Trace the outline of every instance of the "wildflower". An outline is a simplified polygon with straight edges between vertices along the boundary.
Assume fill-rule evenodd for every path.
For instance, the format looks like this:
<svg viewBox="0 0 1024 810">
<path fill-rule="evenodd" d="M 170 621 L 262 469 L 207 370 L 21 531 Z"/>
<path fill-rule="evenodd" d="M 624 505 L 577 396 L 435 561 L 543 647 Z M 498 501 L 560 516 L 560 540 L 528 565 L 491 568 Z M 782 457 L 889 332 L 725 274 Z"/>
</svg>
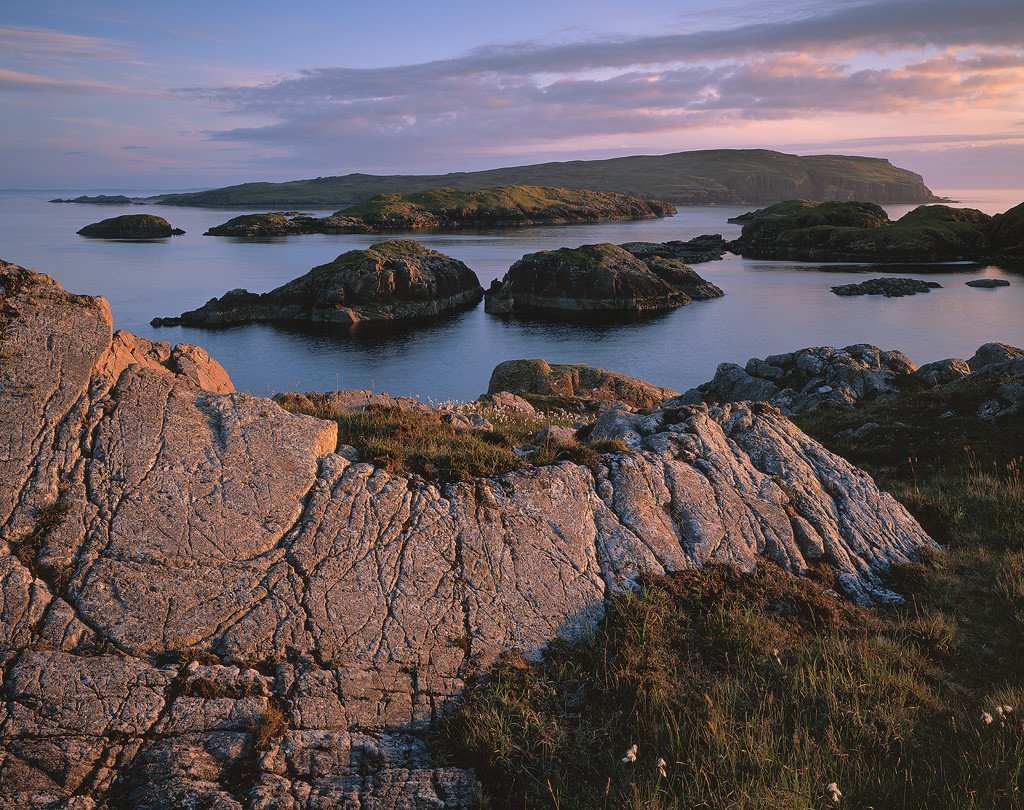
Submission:
<svg viewBox="0 0 1024 810">
<path fill-rule="evenodd" d="M 635 763 L 637 759 L 638 746 L 634 743 L 626 752 L 625 756 L 620 760 L 625 763 Z"/>
<path fill-rule="evenodd" d="M 667 778 L 667 773 L 666 768 L 667 762 L 662 758 L 658 758 L 657 763 L 658 770 L 660 778 Z"/>
<path fill-rule="evenodd" d="M 983 723 L 987 725 L 993 723 L 994 719 L 992 715 L 989 712 L 983 711 L 980 718 Z"/>
<path fill-rule="evenodd" d="M 1007 715 L 1013 713 L 1015 707 L 1008 705 L 1001 706 L 1003 714 Z"/>
<path fill-rule="evenodd" d="M 836 782 L 831 782 L 826 788 L 826 792 L 834 803 L 838 804 L 840 802 L 842 795 L 843 795 Z"/>
<path fill-rule="evenodd" d="M 782 662 L 779 654 L 779 650 L 775 647 L 772 651 L 773 658 L 779 666 L 782 666 Z"/>
</svg>

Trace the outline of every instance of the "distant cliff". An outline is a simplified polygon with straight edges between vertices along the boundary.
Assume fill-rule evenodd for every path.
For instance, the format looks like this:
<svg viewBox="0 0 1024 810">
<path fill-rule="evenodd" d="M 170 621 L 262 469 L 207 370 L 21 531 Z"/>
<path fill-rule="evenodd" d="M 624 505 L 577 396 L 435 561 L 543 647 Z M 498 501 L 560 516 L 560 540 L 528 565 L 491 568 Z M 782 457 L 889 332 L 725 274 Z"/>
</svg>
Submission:
<svg viewBox="0 0 1024 810">
<path fill-rule="evenodd" d="M 794 198 L 825 200 L 857 200 L 880 203 L 937 201 L 919 174 L 894 166 L 886 159 L 855 156 L 796 156 L 768 150 L 702 150 L 655 156 L 634 156 L 601 160 L 560 162 L 440 175 L 378 175 L 354 174 L 277 183 L 250 183 L 199 192 L 163 195 L 152 200 L 174 205 L 216 207 L 337 207 L 358 203 L 382 193 L 406 194 L 441 187 L 469 190 L 502 185 L 522 184 L 615 192 L 647 198 L 654 197 L 683 205 L 769 203 Z"/>
</svg>

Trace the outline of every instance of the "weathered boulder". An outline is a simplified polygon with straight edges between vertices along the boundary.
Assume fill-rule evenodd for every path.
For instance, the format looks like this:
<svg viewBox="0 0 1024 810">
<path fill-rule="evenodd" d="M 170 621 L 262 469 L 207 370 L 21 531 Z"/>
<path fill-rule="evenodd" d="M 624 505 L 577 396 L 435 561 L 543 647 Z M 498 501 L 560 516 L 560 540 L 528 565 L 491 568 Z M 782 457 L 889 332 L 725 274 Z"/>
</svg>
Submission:
<svg viewBox="0 0 1024 810">
<path fill-rule="evenodd" d="M 972 373 L 969 365 L 965 360 L 957 358 L 951 358 L 923 365 L 910 374 L 910 381 L 923 388 L 931 388 L 955 382 L 965 378 Z"/>
<path fill-rule="evenodd" d="M 600 425 L 602 435 L 628 442 L 631 450 L 604 455 L 593 470 L 570 462 L 443 486 L 392 474 L 336 450 L 336 424 L 287 412 L 270 400 L 203 389 L 218 371 L 175 370 L 165 346 L 114 334 L 104 300 L 69 294 L 48 277 L 4 263 L 0 268 L 3 355 L 0 371 L 0 583 L 4 620 L 0 628 L 0 790 L 7 806 L 469 808 L 477 787 L 471 771 L 432 764 L 425 741 L 431 719 L 457 698 L 466 680 L 511 648 L 532 656 L 553 639 L 587 633 L 601 617 L 606 592 L 631 586 L 641 576 L 720 562 L 749 569 L 766 558 L 797 574 L 814 561 L 834 569 L 839 589 L 864 603 L 894 598 L 881 581 L 886 570 L 933 543 L 903 508 L 861 472 L 808 438 L 774 408 L 744 405 L 665 407 L 643 416 L 619 410 Z M 184 348 L 179 354 L 202 365 L 204 356 Z"/>
<path fill-rule="evenodd" d="M 967 362 L 972 372 L 977 373 L 983 370 L 1009 371 L 1008 366 L 1012 365 L 1024 364 L 1024 349 L 998 342 L 990 342 L 981 346 Z M 1019 373 L 1014 368 L 1013 373 Z"/>
<path fill-rule="evenodd" d="M 511 266 L 502 280 L 493 282 L 486 295 L 485 310 L 497 314 L 537 311 L 557 311 L 623 314 L 639 314 L 669 310 L 691 303 L 696 297 L 718 297 L 723 293 L 676 260 L 653 257 L 659 271 L 615 244 L 599 244 L 528 254 Z"/>
<path fill-rule="evenodd" d="M 498 365 L 492 372 L 488 387 L 488 395 L 506 391 L 523 396 L 536 395 L 575 398 L 590 400 L 623 402 L 634 407 L 646 408 L 657 404 L 679 393 L 671 389 L 660 387 L 620 373 L 578 364 L 552 364 L 540 359 L 530 360 L 509 360 Z"/>
<path fill-rule="evenodd" d="M 172 227 L 166 219 L 152 214 L 134 214 L 118 216 L 85 226 L 78 231 L 79 235 L 92 238 L 119 239 L 150 239 L 161 238 L 184 234 L 183 230 Z"/>
<path fill-rule="evenodd" d="M 436 316 L 476 305 L 483 295 L 477 276 L 463 263 L 413 241 L 393 240 L 376 244 L 365 250 L 350 251 L 267 293 L 259 294 L 237 289 L 209 301 L 204 306 L 176 317 L 153 319 L 153 326 L 185 325 L 211 327 L 257 322 L 296 322 L 347 326 L 364 321 L 388 321 Z"/>
<path fill-rule="evenodd" d="M 914 295 L 920 293 L 928 293 L 933 289 L 941 289 L 940 283 L 907 278 L 895 278 L 888 277 L 871 279 L 863 282 L 835 286 L 831 288 L 832 292 L 839 296 L 883 295 L 887 297 L 898 297 Z"/>
<path fill-rule="evenodd" d="M 982 279 L 978 279 L 965 282 L 966 286 L 977 288 L 994 288 L 1010 286 L 1010 282 L 1006 279 L 994 278 L 986 278 Z"/>
<path fill-rule="evenodd" d="M 840 350 L 832 347 L 813 347 L 790 353 L 751 360 L 743 367 L 728 363 L 720 365 L 713 379 L 669 401 L 664 405 L 752 401 L 767 401 L 789 415 L 823 406 L 850 409 L 862 403 L 896 395 L 917 367 L 900 351 L 885 351 L 867 344 L 857 344 Z"/>
</svg>

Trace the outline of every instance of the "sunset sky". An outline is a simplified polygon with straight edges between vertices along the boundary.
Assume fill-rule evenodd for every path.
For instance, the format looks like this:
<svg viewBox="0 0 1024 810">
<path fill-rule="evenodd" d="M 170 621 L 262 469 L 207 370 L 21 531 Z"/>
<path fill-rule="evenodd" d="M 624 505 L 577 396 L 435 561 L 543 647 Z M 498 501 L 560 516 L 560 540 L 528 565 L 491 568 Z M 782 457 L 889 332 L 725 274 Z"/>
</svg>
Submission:
<svg viewBox="0 0 1024 810">
<path fill-rule="evenodd" d="M 556 160 L 727 147 L 763 147 L 803 153 L 877 154 L 921 173 L 933 188 L 1024 188 L 1024 2 L 1017 0 L 751 3 L 664 0 L 524 2 L 263 2 L 105 2 L 4 0 L 0 13 L 0 188 L 113 188 L 167 190 L 348 173 L 429 173 Z"/>
</svg>

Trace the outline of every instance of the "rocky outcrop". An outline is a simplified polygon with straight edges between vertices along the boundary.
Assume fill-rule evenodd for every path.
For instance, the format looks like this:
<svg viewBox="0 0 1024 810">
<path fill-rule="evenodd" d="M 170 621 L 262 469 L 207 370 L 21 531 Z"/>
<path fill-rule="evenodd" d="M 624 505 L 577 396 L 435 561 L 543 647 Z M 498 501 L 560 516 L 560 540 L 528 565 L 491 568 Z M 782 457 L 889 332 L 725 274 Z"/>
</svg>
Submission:
<svg viewBox="0 0 1024 810">
<path fill-rule="evenodd" d="M 899 278 L 887 277 L 871 279 L 863 282 L 835 286 L 831 288 L 832 292 L 840 296 L 881 295 L 888 297 L 898 297 L 909 296 L 921 293 L 928 293 L 933 289 L 941 289 L 940 283 L 908 278 Z"/>
<path fill-rule="evenodd" d="M 1010 254 L 1015 248 L 1002 246 L 999 240 L 1012 240 L 1014 209 L 1002 215 L 1009 226 L 993 227 L 992 218 L 978 210 L 937 205 L 919 206 L 893 223 L 878 205 L 859 202 L 814 202 L 806 200 L 792 200 L 746 214 L 732 220 L 744 223 L 741 236 L 730 245 L 731 251 L 753 258 L 833 262 L 925 263 L 958 260 L 982 261 Z"/>
<path fill-rule="evenodd" d="M 133 204 L 134 200 L 128 196 L 122 195 L 98 195 L 94 196 L 80 195 L 79 197 L 73 198 L 58 198 L 48 201 L 54 203 L 78 203 L 91 204 L 122 205 Z"/>
<path fill-rule="evenodd" d="M 477 305 L 484 294 L 477 277 L 464 263 L 415 242 L 395 240 L 376 244 L 365 250 L 350 251 L 267 293 L 259 294 L 235 289 L 199 308 L 176 317 L 153 319 L 153 326 L 187 325 L 209 327 L 258 322 L 293 322 L 345 326 L 365 321 L 387 321 L 431 317 Z"/>
<path fill-rule="evenodd" d="M 290 218 L 279 214 L 255 214 L 236 217 L 207 231 L 204 235 L 247 237 L 262 237 L 295 234 L 324 233 L 375 233 L 399 230 L 434 230 L 438 229 L 580 224 L 608 220 L 635 220 L 671 216 L 676 212 L 675 205 L 659 200 L 646 200 L 621 194 L 531 186 L 503 186 L 467 191 L 444 188 L 406 195 L 382 194 L 323 218 L 298 215 Z"/>
<path fill-rule="evenodd" d="M 496 366 L 491 375 L 487 393 L 491 395 L 504 391 L 523 396 L 536 396 L 580 399 L 586 402 L 622 402 L 632 407 L 645 408 L 657 405 L 678 393 L 672 389 L 660 387 L 620 373 L 578 364 L 551 364 L 541 359 L 528 360 L 508 360 Z"/>
<path fill-rule="evenodd" d="M 885 351 L 867 344 L 859 344 L 840 349 L 829 347 L 813 347 L 790 353 L 749 360 L 744 368 L 732 363 L 721 364 L 712 380 L 685 393 L 666 405 L 752 401 L 766 401 L 789 415 L 823 406 L 847 409 L 862 403 L 897 394 L 916 367 L 901 351 Z"/>
<path fill-rule="evenodd" d="M 987 223 L 985 229 L 990 247 L 990 252 L 998 259 L 1002 259 L 1017 263 L 1024 262 L 1024 202 L 1002 213 L 994 215 Z"/>
<path fill-rule="evenodd" d="M 621 247 L 643 261 L 656 257 L 677 260 L 686 264 L 701 263 L 721 259 L 729 245 L 720 234 L 699 236 L 687 241 L 674 240 L 662 243 L 636 242 L 622 244 Z"/>
<path fill-rule="evenodd" d="M 162 238 L 184 234 L 184 230 L 173 228 L 167 220 L 161 217 L 149 214 L 133 214 L 110 218 L 86 226 L 78 231 L 79 235 L 92 238 L 117 239 L 149 239 Z"/>
<path fill-rule="evenodd" d="M 860 344 L 840 349 L 829 347 L 813 347 L 761 359 L 753 358 L 743 367 L 726 362 L 719 366 L 713 379 L 665 403 L 665 407 L 681 404 L 741 402 L 768 402 L 784 413 L 791 415 L 821 407 L 847 410 L 879 400 L 890 400 L 907 388 L 927 389 L 954 384 L 973 375 L 986 374 L 1009 376 L 1024 375 L 1024 349 L 1001 343 L 986 343 L 968 360 L 950 358 L 917 367 L 902 352 L 882 350 L 872 345 Z"/>
<path fill-rule="evenodd" d="M 487 293 L 485 310 L 497 314 L 555 311 L 584 313 L 641 314 L 670 310 L 700 300 L 722 296 L 723 292 L 676 259 L 653 256 L 644 262 L 623 248 L 610 244 L 599 244 L 528 254 L 511 266 L 502 280 L 493 282 Z"/>
<path fill-rule="evenodd" d="M 0 592 L 5 621 L 0 626 L 0 795 L 9 807 L 471 807 L 476 781 L 471 771 L 432 764 L 426 745 L 428 723 L 456 699 L 466 680 L 511 648 L 532 657 L 551 639 L 585 634 L 602 615 L 604 596 L 650 574 L 721 562 L 749 569 L 766 558 L 797 574 L 813 563 L 830 566 L 845 594 L 864 602 L 893 599 L 881 580 L 886 569 L 933 543 L 902 507 L 861 472 L 812 441 L 776 410 L 765 406 L 666 406 L 643 415 L 612 409 L 592 426 L 591 435 L 623 441 L 630 449 L 604 456 L 594 469 L 568 463 L 442 486 L 394 475 L 336 452 L 336 424 L 287 412 L 270 400 L 232 393 L 221 369 L 193 347 L 169 347 L 113 331 L 104 299 L 69 294 L 47 276 L 2 263 L 2 362 L 0 366 Z"/>
</svg>

